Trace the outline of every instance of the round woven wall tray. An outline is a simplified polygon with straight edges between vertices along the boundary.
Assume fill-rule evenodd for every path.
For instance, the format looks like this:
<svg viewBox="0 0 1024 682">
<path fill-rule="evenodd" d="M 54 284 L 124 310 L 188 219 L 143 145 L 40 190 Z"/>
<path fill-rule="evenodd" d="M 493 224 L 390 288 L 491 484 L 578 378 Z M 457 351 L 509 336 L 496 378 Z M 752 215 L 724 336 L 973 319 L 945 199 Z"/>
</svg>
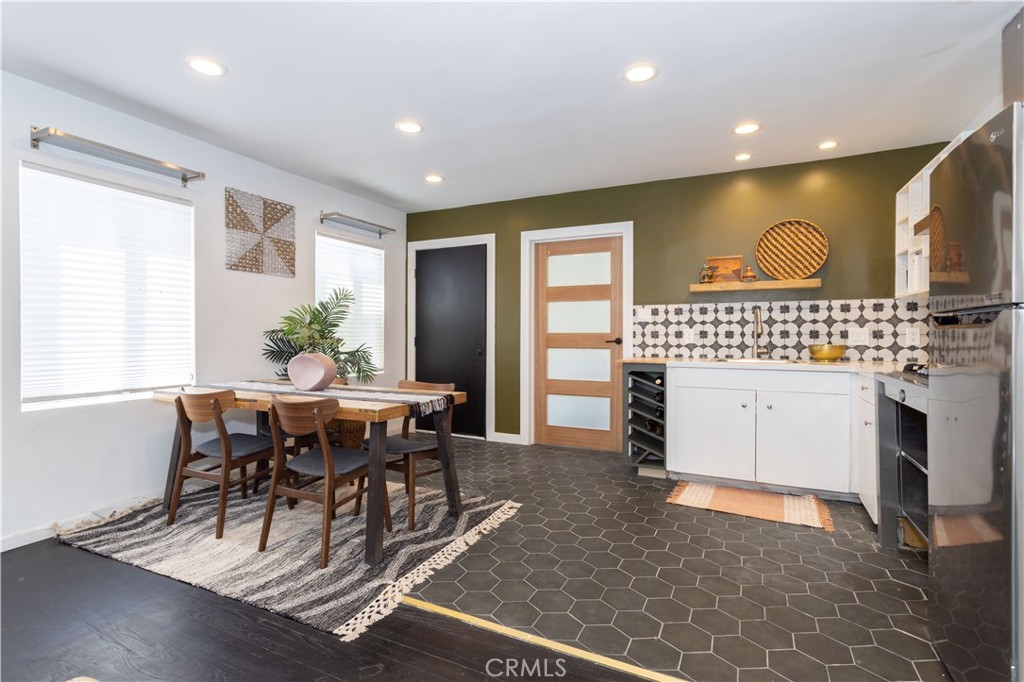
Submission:
<svg viewBox="0 0 1024 682">
<path fill-rule="evenodd" d="M 768 275 L 777 280 L 798 279 L 806 279 L 816 272 L 826 261 L 829 250 L 828 240 L 823 230 L 813 223 L 800 219 L 787 219 L 773 224 L 762 233 L 755 246 L 755 257 L 759 267 Z"/>
</svg>

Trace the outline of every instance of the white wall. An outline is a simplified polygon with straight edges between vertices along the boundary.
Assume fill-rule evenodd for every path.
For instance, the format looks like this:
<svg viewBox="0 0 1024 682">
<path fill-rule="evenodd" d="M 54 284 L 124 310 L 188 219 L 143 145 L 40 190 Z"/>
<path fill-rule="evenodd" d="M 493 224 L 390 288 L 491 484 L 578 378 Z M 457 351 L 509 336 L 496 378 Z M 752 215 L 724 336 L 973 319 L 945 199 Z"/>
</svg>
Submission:
<svg viewBox="0 0 1024 682">
<path fill-rule="evenodd" d="M 45 535 L 40 529 L 136 498 L 162 492 L 174 425 L 173 409 L 144 398 L 125 402 L 21 412 L 20 400 L 19 239 L 18 194 L 19 164 L 26 160 L 191 200 L 195 208 L 196 300 L 196 361 L 197 383 L 272 376 L 272 366 L 261 357 L 262 331 L 271 327 L 288 308 L 312 300 L 314 288 L 314 231 L 335 231 L 353 240 L 386 247 L 386 329 L 385 368 L 377 383 L 392 385 L 404 376 L 404 326 L 405 214 L 8 73 L 2 73 L 2 239 L 0 246 L 0 301 L 2 305 L 0 417 L 2 426 L 2 533 L 4 549 Z M 227 185 L 296 206 L 296 278 L 234 272 L 225 269 L 224 189 Z M 36 151 L 29 147 L 29 126 L 53 126 L 76 135 L 206 172 L 206 179 L 182 188 L 177 183 L 98 163 L 45 146 Z M 384 240 L 318 224 L 319 210 L 341 211 L 398 230 Z M 296 135 L 297 152 L 315 140 Z"/>
</svg>

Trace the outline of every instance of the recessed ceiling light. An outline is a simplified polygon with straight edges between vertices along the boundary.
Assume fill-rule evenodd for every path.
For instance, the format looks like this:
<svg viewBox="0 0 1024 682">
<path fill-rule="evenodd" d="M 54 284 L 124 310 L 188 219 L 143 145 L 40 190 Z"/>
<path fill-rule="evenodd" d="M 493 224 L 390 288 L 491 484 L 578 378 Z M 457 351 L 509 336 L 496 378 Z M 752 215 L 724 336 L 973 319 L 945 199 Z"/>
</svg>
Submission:
<svg viewBox="0 0 1024 682">
<path fill-rule="evenodd" d="M 838 142 L 832 140 L 828 140 L 820 143 L 817 147 L 821 150 L 829 150 L 838 147 Z"/>
<path fill-rule="evenodd" d="M 425 181 L 431 183 L 437 184 L 443 182 L 445 178 L 439 174 L 433 173 L 425 176 Z"/>
<path fill-rule="evenodd" d="M 628 81 L 636 83 L 645 82 L 651 80 L 657 76 L 658 72 L 657 68 L 648 64 L 637 64 L 628 68 L 623 77 Z"/>
<path fill-rule="evenodd" d="M 410 120 L 404 120 L 396 123 L 395 127 L 402 132 L 413 134 L 419 133 L 424 130 L 423 126 L 418 122 Z"/>
<path fill-rule="evenodd" d="M 212 77 L 221 77 L 227 75 L 227 70 L 225 66 L 214 60 L 203 57 L 189 57 L 187 60 L 188 65 L 195 71 L 201 74 Z"/>
<path fill-rule="evenodd" d="M 740 161 L 746 161 L 751 159 L 752 155 L 748 153 L 741 153 L 734 156 L 735 160 Z"/>
<path fill-rule="evenodd" d="M 735 134 L 744 135 L 755 133 L 762 129 L 761 125 L 755 122 L 749 122 L 740 125 L 733 129 Z"/>
</svg>

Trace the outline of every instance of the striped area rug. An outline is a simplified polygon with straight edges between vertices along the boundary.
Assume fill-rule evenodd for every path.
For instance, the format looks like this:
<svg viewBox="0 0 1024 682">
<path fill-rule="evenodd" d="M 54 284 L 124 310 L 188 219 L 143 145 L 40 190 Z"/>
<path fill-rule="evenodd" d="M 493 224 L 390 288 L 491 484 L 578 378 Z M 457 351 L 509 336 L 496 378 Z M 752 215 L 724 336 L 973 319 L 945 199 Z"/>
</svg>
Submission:
<svg viewBox="0 0 1024 682">
<path fill-rule="evenodd" d="M 230 494 L 224 538 L 214 539 L 217 488 L 208 488 L 183 496 L 175 525 L 168 527 L 160 502 L 133 509 L 93 527 L 70 529 L 59 536 L 62 542 L 170 577 L 285 616 L 350 641 L 393 610 L 411 589 L 516 513 L 518 503 L 463 496 L 464 513 L 458 520 L 448 515 L 444 490 L 417 487 L 416 530 L 407 529 L 407 500 L 403 486 L 389 486 L 394 531 L 384 535 L 384 561 L 372 567 L 364 563 L 365 507 L 359 517 L 351 516 L 351 503 L 339 509 L 332 527 L 330 563 L 326 569 L 319 569 L 322 506 L 301 500 L 292 511 L 278 499 L 266 552 L 257 551 L 266 501 L 266 492 L 241 500 L 236 489 Z"/>
<path fill-rule="evenodd" d="M 815 495 L 798 496 L 779 493 L 741 489 L 704 483 L 680 481 L 668 498 L 669 503 L 785 523 L 820 528 L 830 532 L 835 530 L 827 505 Z"/>
</svg>

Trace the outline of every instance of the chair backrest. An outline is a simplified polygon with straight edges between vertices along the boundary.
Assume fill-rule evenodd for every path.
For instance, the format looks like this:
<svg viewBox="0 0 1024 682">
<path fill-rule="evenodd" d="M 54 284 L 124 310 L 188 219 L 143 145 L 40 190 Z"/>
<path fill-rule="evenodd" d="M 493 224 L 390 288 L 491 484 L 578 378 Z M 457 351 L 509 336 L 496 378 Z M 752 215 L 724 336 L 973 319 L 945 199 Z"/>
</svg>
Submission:
<svg viewBox="0 0 1024 682">
<path fill-rule="evenodd" d="M 403 389 L 420 390 L 440 392 L 449 392 L 455 390 L 455 383 L 433 383 L 402 379 L 398 383 L 398 388 Z M 408 416 L 403 419 L 402 433 L 404 438 L 408 438 L 411 418 Z M 447 410 L 448 427 L 450 432 L 452 425 L 452 407 L 450 404 Z"/>
<path fill-rule="evenodd" d="M 175 397 L 175 403 L 181 440 L 182 456 L 187 458 L 191 452 L 191 424 L 214 421 L 217 429 L 225 462 L 230 461 L 231 455 L 231 445 L 230 438 L 222 417 L 223 412 L 233 407 L 236 397 L 235 392 L 230 390 L 194 392 L 190 393 L 183 390 Z"/>
<path fill-rule="evenodd" d="M 285 397 L 274 395 L 271 400 L 272 415 L 271 424 L 277 423 L 281 430 L 286 434 L 294 436 L 300 436 L 310 434 L 323 429 L 325 424 L 333 420 L 339 409 L 338 401 L 333 398 L 303 398 Z"/>
</svg>

